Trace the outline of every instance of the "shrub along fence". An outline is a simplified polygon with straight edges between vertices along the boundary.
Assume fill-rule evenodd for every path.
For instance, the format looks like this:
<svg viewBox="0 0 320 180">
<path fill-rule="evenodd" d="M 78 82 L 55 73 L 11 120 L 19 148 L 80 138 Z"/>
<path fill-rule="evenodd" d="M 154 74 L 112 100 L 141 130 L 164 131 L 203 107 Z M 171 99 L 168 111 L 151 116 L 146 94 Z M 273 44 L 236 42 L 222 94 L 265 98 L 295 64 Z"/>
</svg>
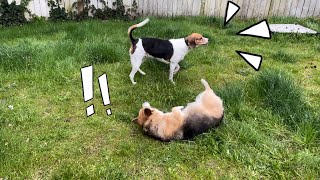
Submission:
<svg viewBox="0 0 320 180">
<path fill-rule="evenodd" d="M 8 2 L 8 0 L 0 0 L 0 26 L 20 25 L 28 21 L 26 19 L 33 20 L 43 20 L 47 18 L 54 21 L 77 20 L 81 20 L 90 18 L 101 19 L 118 19 L 127 20 L 134 19 L 138 15 L 137 10 L 137 5 L 136 1 L 133 1 L 132 5 L 128 8 L 125 7 L 122 0 L 117 0 L 111 4 L 110 8 L 107 2 L 103 0 L 99 0 L 101 6 L 92 4 L 90 0 L 78 0 L 72 3 L 70 7 L 65 4 L 62 0 L 46 0 L 38 1 L 40 4 L 46 2 L 47 4 L 38 10 L 34 5 L 35 0 L 24 0 Z M 33 13 L 38 11 L 38 14 Z"/>
<path fill-rule="evenodd" d="M 226 7 L 228 0 L 123 0 L 124 7 L 132 13 L 136 12 L 142 15 L 171 16 L 183 15 L 192 16 L 203 15 L 224 17 Z M 231 0 L 235 3 L 238 4 L 241 8 L 237 16 L 243 18 L 263 18 L 271 16 L 288 16 L 305 18 L 303 17 L 320 17 L 320 0 Z M 116 9 L 116 0 L 57 0 L 59 6 L 69 12 L 76 7 L 77 11 L 81 10 L 87 4 L 101 10 L 106 7 L 113 9 Z M 48 0 L 30 0 L 27 7 L 33 15 L 40 16 L 49 17 L 50 8 L 48 5 Z M 16 4 L 20 4 L 22 0 L 16 0 Z M 14 0 L 7 0 L 10 3 Z"/>
</svg>

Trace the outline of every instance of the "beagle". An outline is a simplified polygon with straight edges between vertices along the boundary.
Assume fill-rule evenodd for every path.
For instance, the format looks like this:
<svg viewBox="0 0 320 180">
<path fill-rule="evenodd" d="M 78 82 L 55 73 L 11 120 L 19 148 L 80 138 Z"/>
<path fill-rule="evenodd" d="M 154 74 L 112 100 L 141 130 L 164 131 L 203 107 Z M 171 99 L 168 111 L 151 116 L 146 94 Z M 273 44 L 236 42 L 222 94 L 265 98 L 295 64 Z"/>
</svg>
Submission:
<svg viewBox="0 0 320 180">
<path fill-rule="evenodd" d="M 129 76 L 131 81 L 133 85 L 135 85 L 134 76 L 138 70 L 142 75 L 146 74 L 140 68 L 144 57 L 148 55 L 154 57 L 158 60 L 167 64 L 170 64 L 169 80 L 174 83 L 173 79 L 173 75 L 180 69 L 179 62 L 184 59 L 184 57 L 190 49 L 192 49 L 200 45 L 204 45 L 208 43 L 208 38 L 203 37 L 202 35 L 197 33 L 193 33 L 190 35 L 184 38 L 165 40 L 154 38 L 147 38 L 149 37 L 144 38 L 134 39 L 132 33 L 136 28 L 144 26 L 145 24 L 149 22 L 149 17 L 142 22 L 129 27 L 128 32 L 131 42 L 131 46 L 129 51 L 132 68 L 132 70 Z"/>
<path fill-rule="evenodd" d="M 211 128 L 216 127 L 220 124 L 223 118 L 224 114 L 224 109 L 222 100 L 215 94 L 206 81 L 203 78 L 201 81 L 205 87 L 205 91 L 199 94 L 196 98 L 195 102 L 190 103 L 184 108 L 183 106 L 173 107 L 171 112 L 165 113 L 155 108 L 150 106 L 148 102 L 143 103 L 142 107 L 139 111 L 138 117 L 132 120 L 142 127 L 144 132 L 150 136 L 162 141 L 166 141 L 182 139 L 190 139 L 199 134 L 203 133 L 207 131 Z"/>
</svg>

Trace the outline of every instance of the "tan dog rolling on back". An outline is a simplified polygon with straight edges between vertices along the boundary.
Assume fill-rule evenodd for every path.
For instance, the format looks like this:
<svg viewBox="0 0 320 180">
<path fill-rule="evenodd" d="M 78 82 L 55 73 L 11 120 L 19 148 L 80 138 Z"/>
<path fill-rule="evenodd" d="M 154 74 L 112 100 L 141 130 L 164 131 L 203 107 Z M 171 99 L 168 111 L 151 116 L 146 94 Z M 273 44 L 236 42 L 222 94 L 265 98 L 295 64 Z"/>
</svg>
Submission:
<svg viewBox="0 0 320 180">
<path fill-rule="evenodd" d="M 165 113 L 155 108 L 150 106 L 149 102 L 145 102 L 139 112 L 139 116 L 134 119 L 143 129 L 144 132 L 153 137 L 162 141 L 167 141 L 181 139 L 190 139 L 197 135 L 207 131 L 210 129 L 219 125 L 223 118 L 224 114 L 223 102 L 213 91 L 210 87 L 208 83 L 203 79 L 201 81 L 205 87 L 205 91 L 199 94 L 194 102 L 190 103 L 184 108 L 183 106 L 173 107 L 171 112 Z"/>
</svg>

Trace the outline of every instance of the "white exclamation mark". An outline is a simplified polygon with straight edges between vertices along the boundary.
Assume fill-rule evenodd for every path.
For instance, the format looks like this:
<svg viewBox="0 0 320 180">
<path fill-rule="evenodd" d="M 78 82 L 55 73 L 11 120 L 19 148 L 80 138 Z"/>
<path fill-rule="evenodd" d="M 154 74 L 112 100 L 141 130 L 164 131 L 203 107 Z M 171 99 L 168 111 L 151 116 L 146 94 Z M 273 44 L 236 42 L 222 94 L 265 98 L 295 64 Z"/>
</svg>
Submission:
<svg viewBox="0 0 320 180">
<path fill-rule="evenodd" d="M 107 76 L 108 75 L 104 74 L 102 75 L 98 78 L 100 89 L 101 94 L 103 101 L 104 106 L 109 105 L 110 103 L 110 98 L 109 94 L 108 81 Z M 106 110 L 106 112 L 108 116 L 112 114 L 111 110 L 110 108 Z"/>
<path fill-rule="evenodd" d="M 92 99 L 93 99 L 93 68 L 92 66 L 88 66 L 88 67 L 81 68 L 81 76 L 82 80 L 83 92 L 84 102 L 86 102 Z M 87 116 L 90 116 L 94 114 L 94 108 L 93 104 L 86 108 L 86 112 Z"/>
</svg>

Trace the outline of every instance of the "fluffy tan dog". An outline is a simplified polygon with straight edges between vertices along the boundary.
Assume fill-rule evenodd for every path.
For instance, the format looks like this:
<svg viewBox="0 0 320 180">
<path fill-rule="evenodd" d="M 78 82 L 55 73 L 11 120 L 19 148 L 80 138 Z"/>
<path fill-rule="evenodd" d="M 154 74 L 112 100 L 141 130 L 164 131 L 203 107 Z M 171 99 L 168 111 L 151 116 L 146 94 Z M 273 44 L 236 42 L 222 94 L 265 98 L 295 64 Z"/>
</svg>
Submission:
<svg viewBox="0 0 320 180">
<path fill-rule="evenodd" d="M 150 106 L 148 102 L 143 103 L 142 108 L 140 109 L 138 117 L 133 120 L 139 124 L 143 128 L 144 132 L 153 137 L 162 141 L 167 141 L 179 139 L 189 139 L 210 129 L 219 125 L 223 118 L 224 114 L 223 102 L 213 91 L 210 87 L 208 83 L 203 79 L 201 81 L 205 87 L 205 91 L 199 94 L 194 102 L 190 103 L 184 108 L 183 106 L 173 107 L 171 112 L 165 113 L 155 108 Z"/>
</svg>

